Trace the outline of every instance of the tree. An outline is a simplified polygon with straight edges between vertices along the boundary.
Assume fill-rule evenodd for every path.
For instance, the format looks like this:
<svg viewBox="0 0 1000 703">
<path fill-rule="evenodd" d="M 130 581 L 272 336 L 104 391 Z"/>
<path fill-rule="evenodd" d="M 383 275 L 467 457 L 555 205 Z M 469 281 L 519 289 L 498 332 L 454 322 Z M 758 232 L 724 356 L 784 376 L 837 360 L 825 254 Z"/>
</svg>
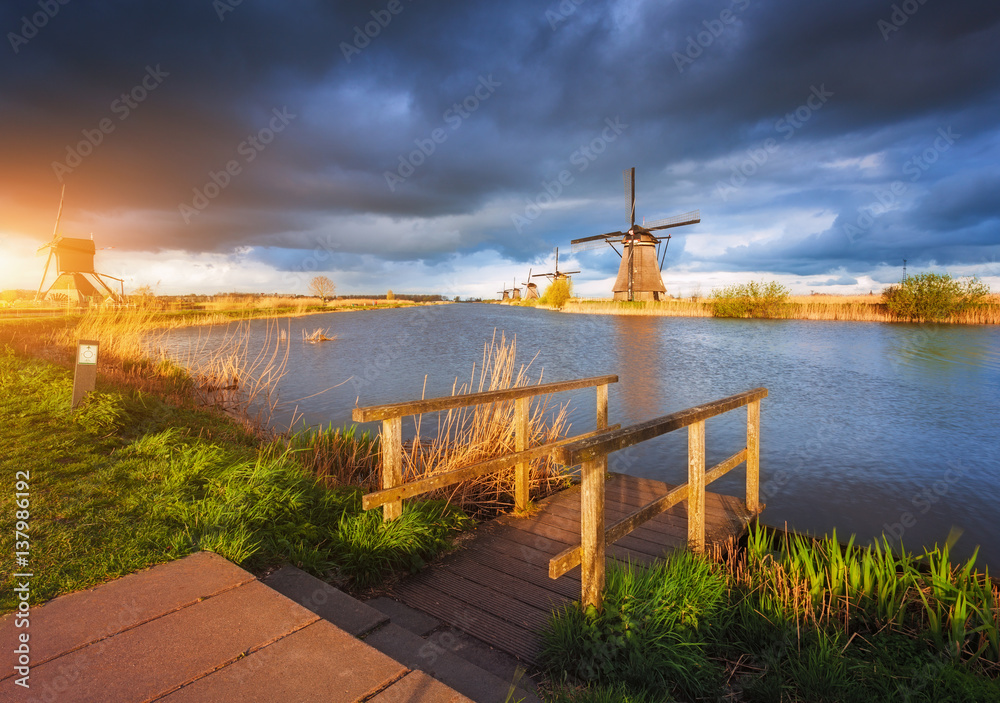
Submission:
<svg viewBox="0 0 1000 703">
<path fill-rule="evenodd" d="M 328 298 L 332 298 L 334 294 L 336 287 L 332 280 L 325 276 L 316 276 L 309 281 L 308 289 L 310 293 L 317 297 L 320 297 L 324 305 Z"/>
<path fill-rule="evenodd" d="M 901 283 L 889 287 L 883 291 L 882 299 L 888 310 L 895 318 L 909 320 L 941 320 L 982 305 L 986 302 L 990 294 L 989 286 L 975 277 L 955 280 L 950 274 L 937 274 L 929 272 L 906 277 Z"/>
<path fill-rule="evenodd" d="M 145 284 L 134 289 L 131 295 L 131 302 L 140 307 L 151 307 L 155 301 L 155 294 L 154 289 L 150 284 Z"/>
<path fill-rule="evenodd" d="M 391 289 L 387 290 L 386 299 L 388 301 L 392 301 L 395 299 L 395 295 Z"/>
<path fill-rule="evenodd" d="M 567 278 L 558 278 L 551 283 L 547 288 L 540 301 L 544 304 L 550 305 L 556 308 L 562 308 L 571 296 L 571 281 Z"/>
</svg>

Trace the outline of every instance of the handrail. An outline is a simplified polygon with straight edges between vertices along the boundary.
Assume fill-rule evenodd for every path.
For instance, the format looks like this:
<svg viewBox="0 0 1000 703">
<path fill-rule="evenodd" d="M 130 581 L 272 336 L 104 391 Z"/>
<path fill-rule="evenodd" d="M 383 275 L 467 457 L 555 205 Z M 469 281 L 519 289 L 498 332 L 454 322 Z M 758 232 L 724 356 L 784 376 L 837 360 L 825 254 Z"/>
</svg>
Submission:
<svg viewBox="0 0 1000 703">
<path fill-rule="evenodd" d="M 507 467 L 515 463 L 515 510 L 526 510 L 529 499 L 529 477 L 530 461 L 548 455 L 556 447 L 608 430 L 608 384 L 618 382 L 617 374 L 596 377 L 460 395 L 357 408 L 353 408 L 352 417 L 356 422 L 382 420 L 382 431 L 380 437 L 382 461 L 381 474 L 382 490 L 363 496 L 364 510 L 382 505 L 384 521 L 392 520 L 402 515 L 402 499 Z M 412 415 L 490 403 L 514 401 L 513 427 L 516 452 L 495 459 L 405 484 L 402 475 L 402 416 Z M 528 448 L 530 400 L 533 396 L 596 386 L 596 432 L 532 448 Z"/>
<path fill-rule="evenodd" d="M 356 422 L 375 421 L 494 402 L 501 402 L 539 395 L 604 385 L 618 382 L 618 375 L 607 375 L 575 380 L 525 386 L 507 389 L 410 401 L 373 406 L 354 408 L 352 412 L 352 419 Z"/>
<path fill-rule="evenodd" d="M 601 608 L 606 548 L 649 520 L 683 501 L 688 501 L 688 544 L 694 551 L 703 551 L 705 541 L 705 487 L 742 463 L 747 463 L 746 488 L 746 505 L 749 512 L 759 513 L 759 461 L 760 401 L 768 395 L 766 387 L 752 390 L 624 428 L 607 430 L 562 446 L 553 452 L 558 462 L 567 465 L 581 464 L 581 543 L 564 550 L 549 561 L 549 578 L 557 578 L 577 565 L 581 566 L 581 603 Z M 608 454 L 683 427 L 688 427 L 688 482 L 632 512 L 606 529 L 604 515 L 605 478 Z M 710 417 L 747 405 L 747 446 L 705 472 L 705 421 Z"/>
<path fill-rule="evenodd" d="M 766 388 L 761 387 L 722 399 L 683 410 L 624 428 L 603 433 L 561 448 L 557 455 L 558 462 L 571 466 L 602 456 L 710 418 L 767 397 L 768 393 Z"/>
</svg>

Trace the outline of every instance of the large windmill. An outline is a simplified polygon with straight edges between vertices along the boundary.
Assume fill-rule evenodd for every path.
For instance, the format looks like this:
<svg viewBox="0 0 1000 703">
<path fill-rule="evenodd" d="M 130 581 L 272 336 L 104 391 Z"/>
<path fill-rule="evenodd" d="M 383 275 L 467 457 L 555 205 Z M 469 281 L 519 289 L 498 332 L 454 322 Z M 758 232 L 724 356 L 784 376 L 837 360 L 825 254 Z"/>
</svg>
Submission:
<svg viewBox="0 0 1000 703">
<path fill-rule="evenodd" d="M 651 232 L 700 223 L 700 209 L 641 225 L 635 224 L 635 167 L 624 173 L 625 190 L 629 215 L 629 228 L 626 233 L 619 231 L 572 240 L 573 252 L 601 248 L 606 242 L 622 259 L 613 291 L 615 300 L 661 300 L 666 291 L 661 275 L 662 268 L 671 235 L 657 236 Z M 613 245 L 616 240 L 622 245 L 622 253 Z"/>
<path fill-rule="evenodd" d="M 553 272 L 546 273 L 534 274 L 534 277 L 545 277 L 554 282 L 554 281 L 566 279 L 572 274 L 580 273 L 580 271 L 560 271 L 558 268 L 558 261 L 559 257 L 558 250 L 558 246 L 555 249 L 555 266 Z M 529 281 L 530 279 L 530 270 L 529 272 Z"/>
<path fill-rule="evenodd" d="M 529 270 L 529 275 L 526 282 L 522 282 L 522 284 L 525 288 L 524 298 L 527 300 L 539 298 L 537 284 L 531 282 L 532 275 L 530 267 Z"/>
<path fill-rule="evenodd" d="M 36 254 L 40 255 L 48 248 L 48 256 L 41 281 L 35 297 L 36 301 L 44 299 L 50 292 L 66 295 L 70 301 L 81 302 L 89 298 L 108 298 L 119 303 L 124 301 L 123 280 L 95 271 L 94 262 L 96 248 L 93 239 L 71 238 L 63 237 L 57 233 L 63 205 L 63 198 L 61 198 L 52 240 L 38 249 Z M 55 257 L 57 278 L 43 291 L 53 257 Z M 117 293 L 104 279 L 119 281 L 121 291 Z"/>
</svg>

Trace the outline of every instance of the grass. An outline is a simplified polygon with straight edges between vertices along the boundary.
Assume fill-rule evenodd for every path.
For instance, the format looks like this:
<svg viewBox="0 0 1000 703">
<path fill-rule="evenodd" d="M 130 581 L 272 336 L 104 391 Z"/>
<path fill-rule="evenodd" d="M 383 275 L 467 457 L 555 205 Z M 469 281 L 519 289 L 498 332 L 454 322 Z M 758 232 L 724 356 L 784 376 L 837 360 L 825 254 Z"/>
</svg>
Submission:
<svg viewBox="0 0 1000 703">
<path fill-rule="evenodd" d="M 1000 654 L 996 642 L 1000 624 L 1000 592 L 986 574 L 975 571 L 974 560 L 952 565 L 946 546 L 920 554 L 893 553 L 880 544 L 871 550 L 838 543 L 836 535 L 818 540 L 802 537 L 778 538 L 758 527 L 751 531 L 746 548 L 708 558 L 681 552 L 650 568 L 623 564 L 609 571 L 603 613 L 570 605 L 554 615 L 545 634 L 544 659 L 556 685 L 551 700 L 671 700 L 818 701 L 992 701 L 1000 699 Z"/>
<path fill-rule="evenodd" d="M 103 381 L 76 413 L 70 412 L 71 371 L 43 361 L 20 358 L 7 349 L 0 350 L 0 414 L 5 420 L 5 431 L 0 437 L 0 473 L 13 484 L 16 470 L 30 471 L 30 565 L 34 574 L 33 593 L 40 601 L 207 548 L 257 573 L 285 562 L 353 590 L 365 589 L 398 569 L 411 570 L 446 546 L 450 535 L 470 522 L 460 511 L 441 502 L 408 503 L 401 520 L 384 527 L 377 512 L 362 513 L 359 488 L 343 486 L 330 489 L 305 470 L 293 451 L 280 442 L 262 443 L 256 434 L 216 413 L 169 404 L 157 396 Z M 0 611 L 9 611 L 15 604 L 10 560 L 0 573 Z M 0 494 L 0 529 L 13 535 L 15 511 L 13 490 Z"/>
</svg>

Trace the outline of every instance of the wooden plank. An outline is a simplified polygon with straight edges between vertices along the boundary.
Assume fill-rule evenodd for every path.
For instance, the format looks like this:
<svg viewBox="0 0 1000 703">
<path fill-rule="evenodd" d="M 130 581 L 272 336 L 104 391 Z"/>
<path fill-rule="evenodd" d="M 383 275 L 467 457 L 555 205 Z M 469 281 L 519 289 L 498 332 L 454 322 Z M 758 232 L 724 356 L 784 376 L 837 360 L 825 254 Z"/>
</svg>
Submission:
<svg viewBox="0 0 1000 703">
<path fill-rule="evenodd" d="M 551 590 L 540 587 L 526 580 L 469 559 L 461 559 L 448 564 L 447 569 L 461 577 L 498 592 L 504 594 L 533 607 L 549 612 L 572 599 Z"/>
<path fill-rule="evenodd" d="M 529 408 L 530 398 L 519 398 L 515 401 L 514 418 L 515 452 L 520 453 L 525 451 L 528 447 L 529 419 Z M 520 459 L 515 466 L 515 511 L 523 511 L 527 508 L 529 500 L 529 474 L 530 464 L 526 459 Z"/>
<path fill-rule="evenodd" d="M 581 577 L 582 581 L 581 602 L 584 607 L 593 606 L 599 610 L 602 608 L 602 595 L 605 584 L 605 543 L 604 502 L 605 475 L 601 461 L 589 461 L 584 463 L 582 472 L 581 501 Z"/>
<path fill-rule="evenodd" d="M 620 539 L 634 530 L 639 526 L 659 514 L 669 509 L 678 503 L 688 498 L 688 485 L 681 485 L 660 498 L 651 502 L 620 520 L 607 529 L 606 538 L 608 543 L 612 543 Z"/>
<path fill-rule="evenodd" d="M 618 382 L 618 375 L 605 375 L 575 380 L 517 387 L 508 389 L 401 402 L 353 409 L 351 418 L 356 422 L 365 422 L 425 413 L 489 403 L 512 401 L 516 399 L 604 385 Z"/>
<path fill-rule="evenodd" d="M 705 473 L 705 486 L 707 486 L 733 469 L 745 461 L 747 456 L 747 449 L 745 448 L 720 463 Z"/>
<path fill-rule="evenodd" d="M 760 400 L 748 403 L 747 408 L 748 415 L 747 429 L 746 507 L 752 513 L 759 513 L 759 465 L 760 443 Z"/>
<path fill-rule="evenodd" d="M 537 636 L 525 629 L 516 626 L 467 603 L 435 590 L 432 585 L 424 584 L 411 586 L 407 585 L 394 589 L 393 594 L 406 604 L 433 616 L 450 625 L 468 633 L 483 641 L 530 663 L 537 663 L 539 644 Z"/>
<path fill-rule="evenodd" d="M 383 461 L 382 472 L 382 489 L 392 489 L 402 484 L 402 445 L 401 418 L 398 417 L 384 420 L 380 443 Z M 398 497 L 394 500 L 385 502 L 383 509 L 383 521 L 390 521 L 400 517 L 402 513 L 402 501 Z"/>
<path fill-rule="evenodd" d="M 387 503 L 413 497 L 463 481 L 470 480 L 486 474 L 510 468 L 520 461 L 529 462 L 549 457 L 555 449 L 561 446 L 598 433 L 597 431 L 567 438 L 514 453 L 476 463 L 468 466 L 437 474 L 388 489 L 372 492 L 362 496 L 362 506 L 365 511 Z M 401 422 L 398 417 L 395 422 Z"/>
<path fill-rule="evenodd" d="M 705 545 L 705 424 L 703 419 L 688 426 L 688 545 L 691 550 L 697 553 L 703 552 Z"/>
<path fill-rule="evenodd" d="M 571 466 L 595 459 L 602 456 L 710 418 L 767 396 L 768 390 L 762 387 L 627 427 L 612 431 L 562 447 L 556 454 L 557 461 L 566 466 Z"/>
</svg>

